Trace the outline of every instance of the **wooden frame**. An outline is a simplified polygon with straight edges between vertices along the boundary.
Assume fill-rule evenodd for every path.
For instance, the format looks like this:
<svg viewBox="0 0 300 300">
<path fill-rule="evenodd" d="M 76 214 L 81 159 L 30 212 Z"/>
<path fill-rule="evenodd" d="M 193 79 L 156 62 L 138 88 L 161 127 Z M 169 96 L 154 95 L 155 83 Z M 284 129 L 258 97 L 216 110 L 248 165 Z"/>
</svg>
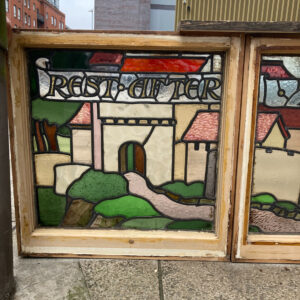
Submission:
<svg viewBox="0 0 300 300">
<path fill-rule="evenodd" d="M 168 257 L 180 259 L 202 259 L 225 260 L 229 259 L 228 238 L 232 235 L 228 229 L 230 209 L 230 201 L 233 184 L 237 125 L 236 119 L 238 115 L 241 86 L 237 77 L 241 71 L 243 58 L 243 40 L 239 34 L 226 35 L 222 36 L 205 35 L 198 37 L 185 37 L 168 34 L 164 35 L 148 34 L 84 32 L 79 33 L 71 32 L 56 33 L 50 32 L 15 31 L 12 36 L 10 51 L 10 64 L 12 100 L 10 104 L 10 127 L 15 200 L 17 219 L 18 247 L 20 255 L 27 256 L 88 257 L 105 257 L 164 258 Z M 29 95 L 25 52 L 26 48 L 102 49 L 158 50 L 211 51 L 226 51 L 223 111 L 220 152 L 217 199 L 219 199 L 216 211 L 216 233 L 194 232 L 138 231 L 134 230 L 118 231 L 113 230 L 53 229 L 37 228 L 35 212 L 30 140 Z"/>
<path fill-rule="evenodd" d="M 245 48 L 244 82 L 243 89 L 241 119 L 239 144 L 238 153 L 238 161 L 235 210 L 234 223 L 233 248 L 232 257 L 233 261 L 243 261 L 300 263 L 300 234 L 254 234 L 248 235 L 250 200 L 254 150 L 255 128 L 257 108 L 260 67 L 260 58 L 262 54 L 300 54 L 300 41 L 299 36 L 278 38 L 269 37 L 260 37 L 248 36 Z"/>
</svg>

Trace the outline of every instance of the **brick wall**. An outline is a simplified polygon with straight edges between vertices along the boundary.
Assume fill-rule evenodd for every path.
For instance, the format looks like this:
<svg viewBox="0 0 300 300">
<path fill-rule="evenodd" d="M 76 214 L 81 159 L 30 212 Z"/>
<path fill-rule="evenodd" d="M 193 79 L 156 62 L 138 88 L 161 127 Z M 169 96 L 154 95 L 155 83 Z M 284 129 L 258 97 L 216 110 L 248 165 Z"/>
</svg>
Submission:
<svg viewBox="0 0 300 300">
<path fill-rule="evenodd" d="M 120 30 L 150 30 L 150 8 L 151 0 L 95 0 L 95 29 Z"/>
<path fill-rule="evenodd" d="M 59 29 L 65 29 L 65 15 L 54 6 L 44 0 L 8 0 L 8 11 L 6 14 L 9 19 L 13 28 L 29 28 L 34 29 L 38 28 Z M 39 15 L 43 18 L 43 22 L 38 21 L 38 16 L 37 12 L 39 12 Z M 14 6 L 16 11 L 16 16 L 14 13 Z M 53 23 L 52 20 L 52 16 L 53 18 Z"/>
</svg>

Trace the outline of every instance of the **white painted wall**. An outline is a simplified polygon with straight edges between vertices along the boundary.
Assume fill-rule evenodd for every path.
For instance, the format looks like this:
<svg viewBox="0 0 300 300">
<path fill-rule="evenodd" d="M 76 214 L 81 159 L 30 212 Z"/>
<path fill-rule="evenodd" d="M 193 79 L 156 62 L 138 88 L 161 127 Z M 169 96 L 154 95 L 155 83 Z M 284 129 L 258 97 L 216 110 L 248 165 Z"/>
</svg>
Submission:
<svg viewBox="0 0 300 300">
<path fill-rule="evenodd" d="M 252 194 L 262 193 L 266 192 L 275 195 L 278 200 L 288 200 L 297 203 L 299 198 L 300 188 L 300 154 L 295 153 L 294 156 L 289 156 L 286 151 L 275 150 L 271 153 L 266 153 L 265 149 L 255 149 L 255 160 L 253 182 L 253 190 Z"/>
<path fill-rule="evenodd" d="M 151 104 L 129 103 L 99 103 L 99 117 L 118 118 L 172 118 L 172 105 L 168 104 Z"/>
<path fill-rule="evenodd" d="M 146 155 L 147 156 L 146 171 L 147 178 L 155 185 L 159 185 L 172 180 L 172 167 L 173 145 L 173 126 L 160 127 L 162 126 L 156 126 L 151 136 L 151 137 L 145 145 Z"/>
<path fill-rule="evenodd" d="M 155 185 L 159 185 L 172 179 L 172 156 L 173 130 L 173 126 L 156 126 L 149 139 L 144 147 L 146 155 L 146 177 Z M 152 126 L 139 126 L 117 125 L 103 125 L 103 136 L 104 166 L 104 171 L 109 172 L 119 172 L 118 158 L 120 146 L 126 142 L 133 141 L 143 144 L 146 138 L 149 134 L 151 130 Z"/>
<path fill-rule="evenodd" d="M 205 149 L 205 143 L 200 143 L 199 146 L 199 150 L 195 150 L 194 147 L 194 143 L 188 143 L 188 150 L 187 171 L 187 182 L 199 181 L 203 181 L 205 180 L 205 176 L 207 159 L 207 152 Z"/>
<path fill-rule="evenodd" d="M 91 135 L 92 134 L 91 130 L 76 129 L 72 129 L 72 156 L 73 162 L 77 163 L 92 164 L 92 151 L 91 142 L 92 144 Z"/>
<path fill-rule="evenodd" d="M 150 126 L 139 126 L 117 125 L 103 125 L 103 140 L 104 162 L 104 171 L 111 172 L 118 172 L 118 152 L 121 145 L 126 142 L 131 141 L 135 141 L 141 144 L 143 143 L 150 131 L 152 127 Z"/>
</svg>

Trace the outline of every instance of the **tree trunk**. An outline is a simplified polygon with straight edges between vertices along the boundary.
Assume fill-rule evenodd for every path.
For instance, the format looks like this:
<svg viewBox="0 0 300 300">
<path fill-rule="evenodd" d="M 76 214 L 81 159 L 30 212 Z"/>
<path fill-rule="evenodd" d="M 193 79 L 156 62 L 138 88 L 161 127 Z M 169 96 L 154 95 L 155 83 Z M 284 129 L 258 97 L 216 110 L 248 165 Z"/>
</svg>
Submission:
<svg viewBox="0 0 300 300">
<path fill-rule="evenodd" d="M 51 125 L 45 120 L 43 122 L 44 131 L 46 135 L 48 143 L 49 149 L 49 150 L 54 152 L 58 152 L 58 145 L 56 137 L 57 127 L 55 124 Z"/>
<path fill-rule="evenodd" d="M 40 128 L 40 123 L 37 119 L 35 122 L 35 135 L 37 147 L 38 152 L 45 152 L 46 150 L 46 149 L 43 138 Z"/>
</svg>

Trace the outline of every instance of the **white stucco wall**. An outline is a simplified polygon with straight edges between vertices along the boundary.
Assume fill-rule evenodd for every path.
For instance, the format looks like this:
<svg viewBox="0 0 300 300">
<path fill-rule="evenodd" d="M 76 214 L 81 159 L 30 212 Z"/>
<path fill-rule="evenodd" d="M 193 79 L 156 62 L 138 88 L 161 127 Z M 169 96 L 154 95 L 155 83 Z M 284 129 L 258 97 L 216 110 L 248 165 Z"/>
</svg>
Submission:
<svg viewBox="0 0 300 300">
<path fill-rule="evenodd" d="M 151 136 L 151 137 L 145 145 L 146 154 L 147 158 L 146 171 L 147 178 L 155 185 L 159 185 L 172 180 L 172 167 L 173 145 L 173 127 L 169 126 L 164 127 L 156 126 Z"/>
<path fill-rule="evenodd" d="M 297 203 L 299 198 L 300 190 L 300 154 L 295 153 L 294 156 L 289 156 L 286 151 L 275 150 L 271 153 L 266 153 L 265 149 L 258 149 L 255 150 L 255 161 L 253 179 L 253 190 L 252 194 L 263 193 L 270 193 L 276 196 L 277 200 L 288 200 Z"/>
<path fill-rule="evenodd" d="M 187 182 L 200 181 L 204 181 L 205 179 L 206 166 L 207 158 L 207 152 L 205 149 L 205 143 L 200 143 L 199 146 L 199 150 L 195 150 L 194 147 L 194 143 L 188 143 L 188 149 L 187 170 Z"/>
<path fill-rule="evenodd" d="M 92 146 L 91 148 L 92 141 L 91 137 L 92 133 L 91 130 L 79 129 L 73 129 L 72 132 L 72 158 L 73 162 L 77 163 L 92 164 Z"/>
<path fill-rule="evenodd" d="M 143 126 L 109 125 L 103 125 L 103 139 L 104 171 L 111 172 L 109 171 L 118 172 L 118 152 L 121 145 L 126 142 L 130 141 L 134 141 L 142 144 L 146 138 L 150 131 L 152 127 L 150 126 Z"/>
<path fill-rule="evenodd" d="M 172 156 L 173 130 L 173 126 L 155 126 L 150 138 L 144 146 L 146 157 L 146 177 L 155 185 L 159 185 L 172 179 Z M 152 129 L 152 126 L 140 126 L 118 125 L 103 125 L 103 137 L 104 171 L 109 172 L 118 172 L 119 170 L 118 159 L 119 149 L 122 144 L 129 141 L 136 142 L 143 144 Z"/>
<path fill-rule="evenodd" d="M 129 103 L 99 103 L 99 117 L 118 118 L 172 118 L 173 113 L 172 110 L 172 105 L 168 104 L 151 104 Z"/>
</svg>

